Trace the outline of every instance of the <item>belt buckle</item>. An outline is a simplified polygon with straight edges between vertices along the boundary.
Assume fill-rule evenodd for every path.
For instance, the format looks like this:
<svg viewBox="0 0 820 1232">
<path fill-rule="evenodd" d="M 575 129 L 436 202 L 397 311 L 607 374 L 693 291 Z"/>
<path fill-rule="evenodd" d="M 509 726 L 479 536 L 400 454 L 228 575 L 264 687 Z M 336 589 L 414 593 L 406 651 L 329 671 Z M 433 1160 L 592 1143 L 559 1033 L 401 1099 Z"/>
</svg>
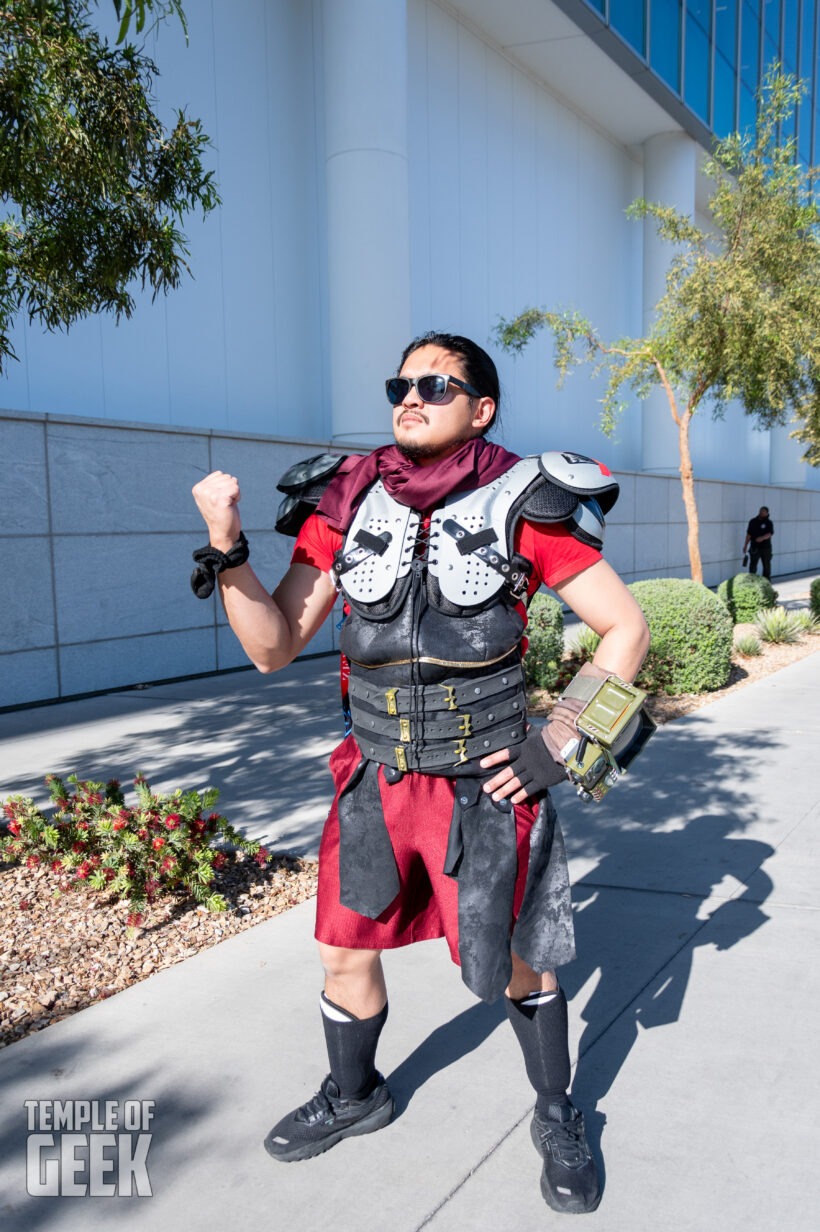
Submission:
<svg viewBox="0 0 820 1232">
<path fill-rule="evenodd" d="M 398 688 L 392 688 L 385 690 L 384 694 L 387 704 L 387 713 L 392 716 L 398 716 L 397 698 Z"/>
<path fill-rule="evenodd" d="M 399 721 L 400 733 L 400 740 L 404 743 L 410 743 L 411 739 L 410 720 L 401 717 Z"/>
<path fill-rule="evenodd" d="M 462 717 L 461 722 L 458 729 L 463 737 L 469 737 L 472 733 L 472 724 L 471 715 L 468 713 L 464 713 Z"/>
<path fill-rule="evenodd" d="M 440 685 L 445 691 L 446 695 L 447 709 L 454 711 L 458 710 L 458 706 L 455 695 L 455 686 L 444 684 Z"/>
<path fill-rule="evenodd" d="M 394 751 L 398 770 L 402 772 L 408 772 L 408 765 L 405 751 L 402 746 L 395 746 Z"/>
<path fill-rule="evenodd" d="M 456 764 L 461 764 L 465 763 L 469 760 L 466 748 L 466 739 L 460 739 L 455 742 L 455 750 L 457 755 Z"/>
</svg>

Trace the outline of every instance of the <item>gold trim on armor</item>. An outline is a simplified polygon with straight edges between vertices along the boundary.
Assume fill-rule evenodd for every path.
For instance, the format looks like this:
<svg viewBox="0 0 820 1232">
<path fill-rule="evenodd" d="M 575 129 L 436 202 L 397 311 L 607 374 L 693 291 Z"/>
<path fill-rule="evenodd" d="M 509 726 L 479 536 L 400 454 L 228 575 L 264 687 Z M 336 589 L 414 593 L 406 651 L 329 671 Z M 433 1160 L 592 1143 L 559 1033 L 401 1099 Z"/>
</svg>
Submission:
<svg viewBox="0 0 820 1232">
<path fill-rule="evenodd" d="M 439 666 L 469 669 L 490 666 L 500 662 L 512 655 L 518 646 L 514 646 L 506 652 L 490 660 L 478 661 L 457 661 L 440 659 L 430 656 L 423 656 L 389 661 L 377 664 L 367 664 L 348 657 L 348 662 L 369 670 L 385 667 L 421 663 Z"/>
</svg>

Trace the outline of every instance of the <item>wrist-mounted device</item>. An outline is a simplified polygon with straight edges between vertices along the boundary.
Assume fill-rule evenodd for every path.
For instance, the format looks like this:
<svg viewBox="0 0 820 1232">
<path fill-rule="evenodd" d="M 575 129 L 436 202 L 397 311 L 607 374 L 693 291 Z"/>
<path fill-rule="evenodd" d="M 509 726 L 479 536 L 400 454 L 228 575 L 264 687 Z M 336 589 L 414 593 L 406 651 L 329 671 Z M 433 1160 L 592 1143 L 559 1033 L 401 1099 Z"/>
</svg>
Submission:
<svg viewBox="0 0 820 1232">
<path fill-rule="evenodd" d="M 574 698 L 585 703 L 575 719 L 578 738 L 568 742 L 561 751 L 570 780 L 577 785 L 578 794 L 582 799 L 599 801 L 616 783 L 656 730 L 656 725 L 644 708 L 647 693 L 613 674 L 602 680 L 589 676 L 575 676 L 561 696 Z"/>
</svg>

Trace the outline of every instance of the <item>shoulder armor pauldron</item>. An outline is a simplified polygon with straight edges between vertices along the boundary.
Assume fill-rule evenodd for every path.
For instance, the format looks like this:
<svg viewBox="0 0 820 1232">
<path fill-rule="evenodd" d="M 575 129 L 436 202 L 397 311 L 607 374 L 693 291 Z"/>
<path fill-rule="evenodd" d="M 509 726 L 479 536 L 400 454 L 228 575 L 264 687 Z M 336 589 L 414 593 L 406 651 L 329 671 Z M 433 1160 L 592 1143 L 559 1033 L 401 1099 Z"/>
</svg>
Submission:
<svg viewBox="0 0 820 1232">
<path fill-rule="evenodd" d="M 547 451 L 538 457 L 538 469 L 543 482 L 533 486 L 519 512 L 531 521 L 546 523 L 560 521 L 565 523 L 574 537 L 580 541 L 599 550 L 603 548 L 605 517 L 618 498 L 619 486 L 605 466 L 590 457 L 571 451 Z"/>
<path fill-rule="evenodd" d="M 275 529 L 281 533 L 296 536 L 307 519 L 314 511 L 330 482 L 347 455 L 324 454 L 315 455 L 295 464 L 286 471 L 277 485 L 277 490 L 285 494 L 278 508 Z"/>
</svg>

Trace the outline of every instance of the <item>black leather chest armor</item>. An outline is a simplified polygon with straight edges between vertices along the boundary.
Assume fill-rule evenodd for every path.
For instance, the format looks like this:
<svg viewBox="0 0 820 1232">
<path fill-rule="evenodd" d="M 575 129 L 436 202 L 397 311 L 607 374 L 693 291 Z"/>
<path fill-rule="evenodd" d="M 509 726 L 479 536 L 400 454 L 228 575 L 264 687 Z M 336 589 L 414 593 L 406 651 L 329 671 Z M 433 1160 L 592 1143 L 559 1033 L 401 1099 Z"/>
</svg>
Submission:
<svg viewBox="0 0 820 1232">
<path fill-rule="evenodd" d="M 486 488 L 452 497 L 424 523 L 420 515 L 392 500 L 378 482 L 365 496 L 333 567 L 350 608 L 340 636 L 340 649 L 351 664 L 350 703 L 354 733 L 365 755 L 396 769 L 458 774 L 481 756 L 519 742 L 525 736 L 525 691 L 520 646 L 526 622 L 516 607 L 525 594 L 532 564 L 511 551 L 516 519 L 511 515 L 534 474 L 535 460 L 526 459 Z"/>
</svg>

